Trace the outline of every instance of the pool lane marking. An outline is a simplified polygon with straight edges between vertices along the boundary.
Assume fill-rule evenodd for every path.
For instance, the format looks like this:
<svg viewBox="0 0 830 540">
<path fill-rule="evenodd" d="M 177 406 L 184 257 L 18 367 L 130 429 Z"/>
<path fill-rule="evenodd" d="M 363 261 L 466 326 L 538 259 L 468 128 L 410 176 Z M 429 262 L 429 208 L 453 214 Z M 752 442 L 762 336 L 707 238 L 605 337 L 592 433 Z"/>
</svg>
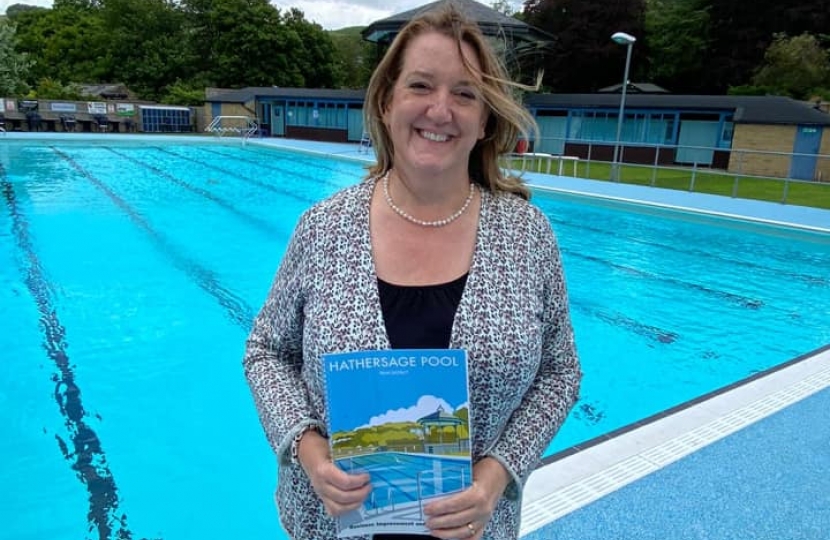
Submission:
<svg viewBox="0 0 830 540">
<path fill-rule="evenodd" d="M 71 167 L 100 190 L 120 209 L 126 214 L 133 223 L 146 233 L 157 249 L 172 261 L 174 265 L 184 272 L 203 290 L 216 299 L 225 310 L 230 319 L 245 331 L 249 331 L 254 317 L 254 311 L 246 302 L 231 291 L 223 287 L 215 274 L 195 261 L 178 252 L 172 244 L 161 234 L 134 208 L 109 187 L 76 162 L 73 158 L 62 151 L 53 147 L 53 151 L 69 163 Z"/>
<path fill-rule="evenodd" d="M 214 148 L 198 147 L 200 151 L 252 164 L 259 167 L 289 175 L 306 181 L 311 180 L 334 189 L 341 189 L 342 185 L 328 180 L 310 177 L 287 168 L 274 165 L 273 162 L 265 163 L 260 160 L 246 158 L 236 154 L 220 152 Z M 294 159 L 293 162 L 300 162 L 316 169 L 320 169 L 339 174 L 345 173 L 344 171 L 331 167 L 320 164 L 319 160 Z M 258 150 L 252 150 L 248 148 L 240 147 L 235 150 L 251 153 L 258 156 L 264 156 L 263 150 L 273 153 L 277 149 L 264 147 L 258 147 Z M 290 158 L 281 156 L 279 159 L 284 161 Z M 304 155 L 304 157 L 311 158 L 312 156 Z"/>
<path fill-rule="evenodd" d="M 69 432 L 71 446 L 56 433 L 55 438 L 66 461 L 72 462 L 71 467 L 80 481 L 85 485 L 89 495 L 89 510 L 87 516 L 91 529 L 97 529 L 99 538 L 103 540 L 112 539 L 127 540 L 133 537 L 127 526 L 125 512 L 118 515 L 120 503 L 117 486 L 111 472 L 99 437 L 84 419 L 86 415 L 81 397 L 81 391 L 78 385 L 67 353 L 66 330 L 59 320 L 56 308 L 50 298 L 52 288 L 44 274 L 41 264 L 35 251 L 28 224 L 17 202 L 13 185 L 6 179 L 4 167 L 0 164 L 0 185 L 6 205 L 12 219 L 12 228 L 18 247 L 25 256 L 25 283 L 36 304 L 40 315 L 39 325 L 44 338 L 43 348 L 58 370 L 52 377 L 56 384 L 54 396 Z"/>
<path fill-rule="evenodd" d="M 110 147 L 103 147 L 107 150 L 115 154 L 124 159 L 148 169 L 159 176 L 184 189 L 200 196 L 210 201 L 269 236 L 283 237 L 285 234 L 272 224 L 264 220 L 251 215 L 241 210 L 230 202 L 220 197 L 205 189 L 193 185 L 178 178 L 163 170 Z"/>
<path fill-rule="evenodd" d="M 298 195 L 289 190 L 281 189 L 277 186 L 241 175 L 236 171 L 217 166 L 210 163 L 206 163 L 197 159 L 182 155 L 161 147 L 155 146 L 151 149 L 173 156 L 177 158 L 197 164 L 205 168 L 229 175 L 234 178 L 266 190 L 295 200 L 309 206 L 317 202 L 316 200 Z M 300 177 L 307 180 L 307 177 L 289 171 L 285 171 L 287 174 Z"/>
<path fill-rule="evenodd" d="M 661 327 L 649 325 L 615 311 L 610 312 L 606 312 L 596 307 L 584 302 L 574 301 L 572 304 L 573 309 L 584 313 L 591 317 L 598 319 L 612 326 L 624 329 L 662 344 L 672 344 L 680 338 L 680 334 Z"/>
<path fill-rule="evenodd" d="M 614 230 L 601 229 L 581 222 L 578 224 L 562 219 L 551 217 L 550 221 L 558 228 L 577 228 L 582 231 L 588 231 L 605 236 L 610 236 L 613 240 L 634 243 L 685 255 L 721 261 L 732 265 L 771 273 L 796 279 L 810 285 L 822 286 L 828 283 L 830 279 L 823 277 L 784 269 L 772 268 L 768 265 L 745 260 L 734 259 L 703 250 L 681 247 L 671 244 L 630 237 L 622 237 Z M 678 219 L 671 217 L 663 217 L 656 215 L 657 219 Z M 810 261 L 800 261 L 805 265 L 809 265 Z M 718 227 L 718 225 L 704 225 L 708 227 Z M 673 209 L 663 209 L 667 213 Z M 678 241 L 675 237 L 674 241 Z"/>
<path fill-rule="evenodd" d="M 588 255 L 567 249 L 561 249 L 562 253 L 572 257 L 601 264 L 619 270 L 636 277 L 665 283 L 682 288 L 694 290 L 731 302 L 748 309 L 758 309 L 764 306 L 764 301 L 757 299 L 705 286 L 698 283 L 661 275 L 634 267 L 628 266 L 595 256 Z"/>
</svg>

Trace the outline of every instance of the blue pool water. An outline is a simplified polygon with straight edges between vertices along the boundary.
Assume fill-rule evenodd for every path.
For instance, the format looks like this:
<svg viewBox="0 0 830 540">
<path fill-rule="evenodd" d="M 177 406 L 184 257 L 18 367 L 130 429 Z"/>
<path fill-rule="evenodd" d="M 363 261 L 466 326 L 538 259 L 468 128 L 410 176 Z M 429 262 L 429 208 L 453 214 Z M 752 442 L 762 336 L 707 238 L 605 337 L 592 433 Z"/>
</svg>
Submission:
<svg viewBox="0 0 830 540">
<path fill-rule="evenodd" d="M 89 143 L 0 140 L 0 421 L 6 432 L 0 438 L 0 540 L 104 538 L 165 539 L 283 538 L 272 504 L 276 465 L 259 426 L 240 366 L 247 326 L 264 297 L 295 220 L 307 206 L 355 182 L 364 172 L 359 164 L 236 144 L 119 143 L 108 140 Z M 617 429 L 830 343 L 830 237 L 686 215 L 609 206 L 537 193 L 534 200 L 549 214 L 560 240 L 571 296 L 574 322 L 585 373 L 582 398 L 548 453 L 560 450 Z"/>
</svg>

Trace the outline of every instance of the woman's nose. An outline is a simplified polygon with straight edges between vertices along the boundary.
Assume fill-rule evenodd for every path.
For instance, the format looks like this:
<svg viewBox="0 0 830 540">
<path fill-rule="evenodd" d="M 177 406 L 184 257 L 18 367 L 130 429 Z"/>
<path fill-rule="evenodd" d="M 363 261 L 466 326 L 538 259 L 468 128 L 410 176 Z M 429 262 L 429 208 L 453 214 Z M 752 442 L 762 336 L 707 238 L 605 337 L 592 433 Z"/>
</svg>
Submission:
<svg viewBox="0 0 830 540">
<path fill-rule="evenodd" d="M 448 122 L 452 119 L 451 102 L 451 97 L 449 93 L 445 91 L 436 91 L 433 96 L 433 99 L 429 106 L 427 113 L 430 119 L 436 122 Z"/>
</svg>

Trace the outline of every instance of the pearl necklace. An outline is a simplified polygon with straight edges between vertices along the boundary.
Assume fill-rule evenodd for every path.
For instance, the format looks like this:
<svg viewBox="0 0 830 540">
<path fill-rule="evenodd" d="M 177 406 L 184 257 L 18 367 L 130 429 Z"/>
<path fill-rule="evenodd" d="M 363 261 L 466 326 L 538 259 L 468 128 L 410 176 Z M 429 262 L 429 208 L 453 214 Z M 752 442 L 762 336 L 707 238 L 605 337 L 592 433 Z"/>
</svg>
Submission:
<svg viewBox="0 0 830 540">
<path fill-rule="evenodd" d="M 471 182 L 468 196 L 461 208 L 447 218 L 431 221 L 421 220 L 412 216 L 394 203 L 389 192 L 389 183 L 390 169 L 382 178 L 383 193 L 388 206 L 401 217 L 410 222 L 425 227 L 443 227 L 456 220 L 468 209 L 473 199 L 475 191 L 475 184 Z"/>
</svg>

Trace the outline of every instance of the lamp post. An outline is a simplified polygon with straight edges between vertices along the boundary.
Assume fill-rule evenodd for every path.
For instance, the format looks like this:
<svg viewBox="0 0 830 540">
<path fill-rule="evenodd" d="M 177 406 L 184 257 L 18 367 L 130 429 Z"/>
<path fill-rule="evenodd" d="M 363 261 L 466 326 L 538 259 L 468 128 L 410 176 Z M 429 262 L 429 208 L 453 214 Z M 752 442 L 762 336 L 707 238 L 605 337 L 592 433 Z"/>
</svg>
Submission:
<svg viewBox="0 0 830 540">
<path fill-rule="evenodd" d="M 616 32 L 610 37 L 614 42 L 618 44 L 627 46 L 626 58 L 618 117 L 612 167 L 612 181 L 619 181 L 619 170 L 620 168 L 619 159 L 622 127 L 624 118 L 624 110 L 629 74 L 630 63 L 633 45 L 636 41 L 635 37 L 623 32 Z"/>
</svg>

